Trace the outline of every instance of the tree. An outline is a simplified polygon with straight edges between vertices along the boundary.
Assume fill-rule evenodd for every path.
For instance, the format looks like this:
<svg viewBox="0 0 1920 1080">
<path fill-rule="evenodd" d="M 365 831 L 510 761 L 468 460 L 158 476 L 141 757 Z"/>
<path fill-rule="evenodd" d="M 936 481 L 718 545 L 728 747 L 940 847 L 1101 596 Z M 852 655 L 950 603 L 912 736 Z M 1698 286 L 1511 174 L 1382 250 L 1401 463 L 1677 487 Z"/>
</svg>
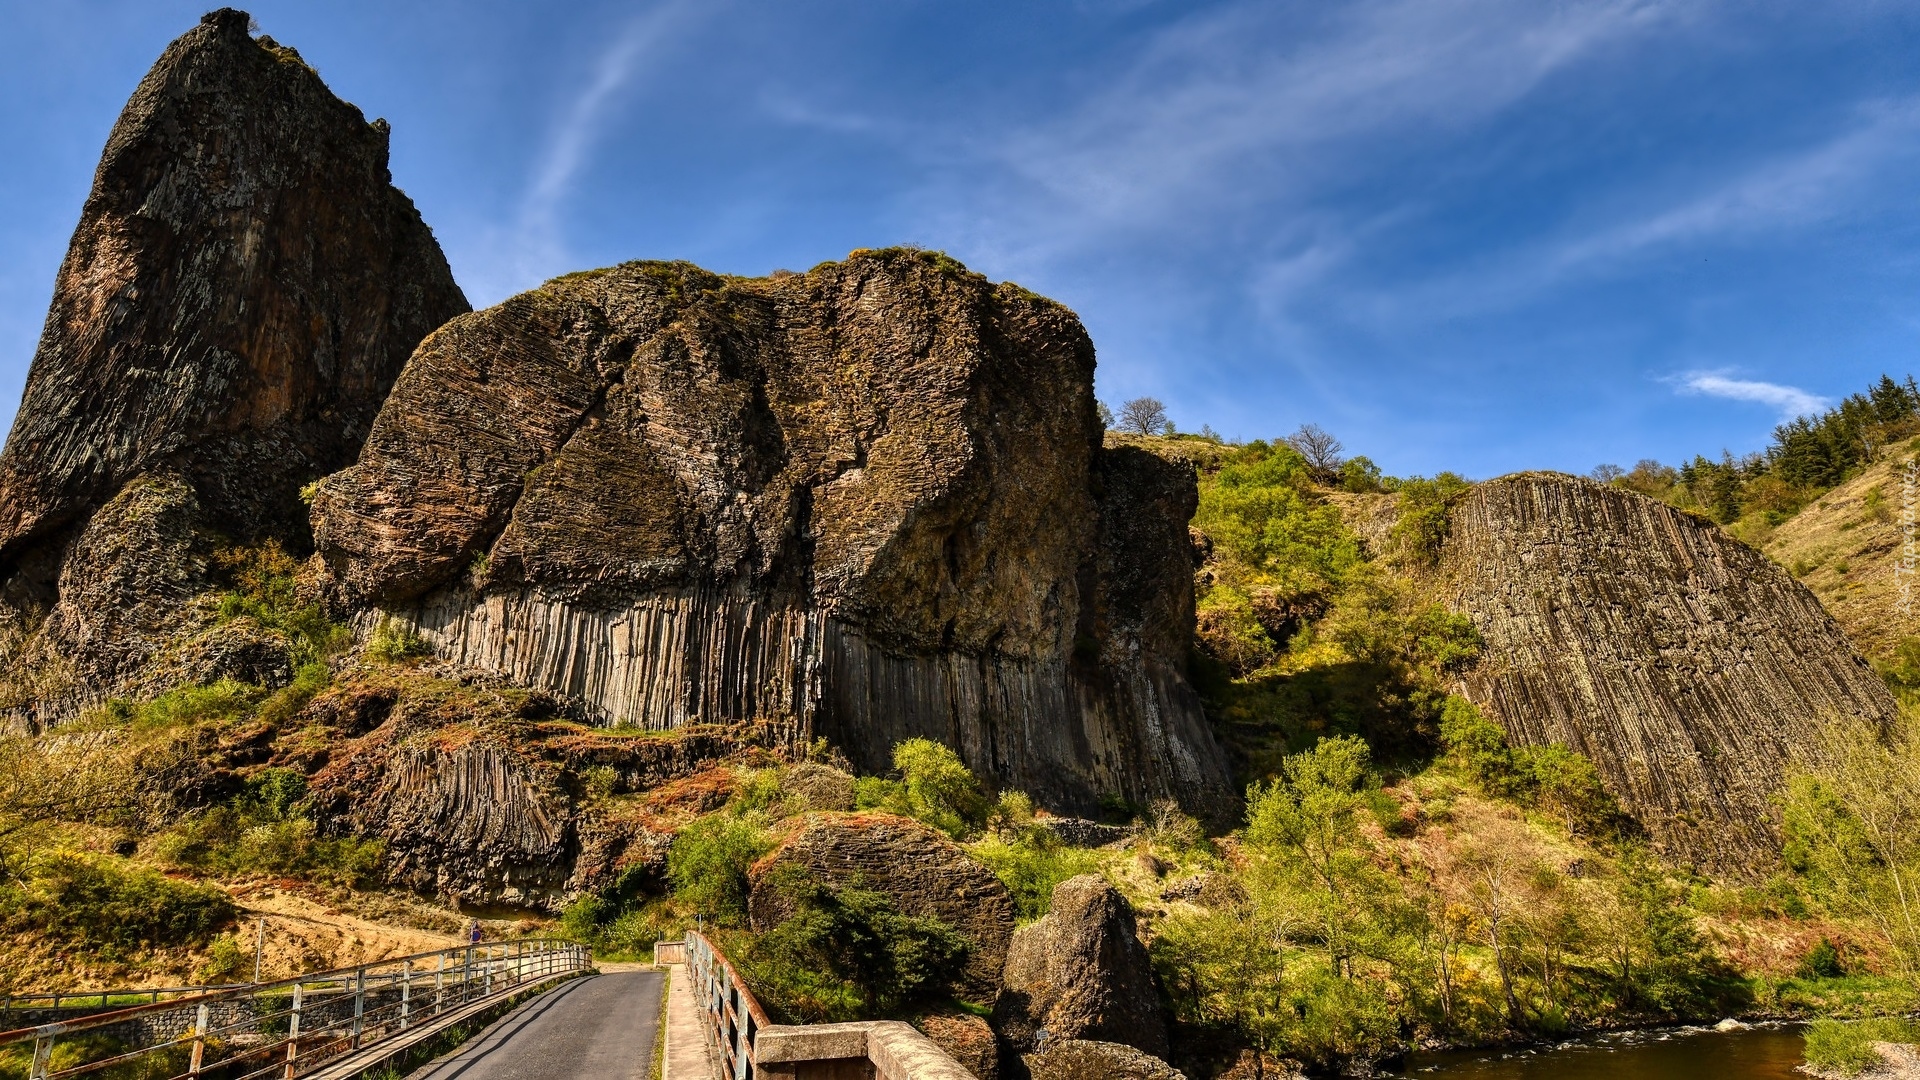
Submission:
<svg viewBox="0 0 1920 1080">
<path fill-rule="evenodd" d="M 1115 417 L 1113 412 L 1106 402 L 1095 400 L 1097 418 L 1103 430 L 1115 428 Z"/>
<path fill-rule="evenodd" d="M 1784 804 L 1785 862 L 1808 881 L 1816 897 L 1837 913 L 1863 918 L 1880 935 L 1896 965 L 1908 976 L 1920 971 L 1920 734 L 1907 719 L 1885 735 L 1865 720 L 1842 719 L 1830 725 L 1813 760 L 1791 779 Z"/>
<path fill-rule="evenodd" d="M 1600 483 L 1611 484 L 1626 474 L 1626 470 L 1617 465 L 1604 463 L 1595 467 L 1590 474 L 1591 478 Z"/>
<path fill-rule="evenodd" d="M 1169 423 L 1166 407 L 1161 401 L 1151 397 L 1139 397 L 1123 403 L 1118 422 L 1119 430 L 1141 435 L 1158 435 Z"/>
<path fill-rule="evenodd" d="M 1279 874 L 1309 898 L 1319 920 L 1331 972 L 1350 976 L 1349 958 L 1357 911 L 1350 894 L 1367 886 L 1371 866 L 1359 851 L 1358 812 L 1367 805 L 1367 793 L 1376 786 L 1370 767 L 1370 749 L 1364 741 L 1351 735 L 1321 739 L 1313 750 L 1284 758 L 1279 779 L 1249 788 L 1246 837 L 1248 845 L 1271 854 Z"/>
<path fill-rule="evenodd" d="M 1342 443 L 1330 433 L 1316 425 L 1306 424 L 1282 440 L 1301 454 L 1306 460 L 1316 480 L 1325 483 L 1335 482 L 1340 474 Z"/>
</svg>

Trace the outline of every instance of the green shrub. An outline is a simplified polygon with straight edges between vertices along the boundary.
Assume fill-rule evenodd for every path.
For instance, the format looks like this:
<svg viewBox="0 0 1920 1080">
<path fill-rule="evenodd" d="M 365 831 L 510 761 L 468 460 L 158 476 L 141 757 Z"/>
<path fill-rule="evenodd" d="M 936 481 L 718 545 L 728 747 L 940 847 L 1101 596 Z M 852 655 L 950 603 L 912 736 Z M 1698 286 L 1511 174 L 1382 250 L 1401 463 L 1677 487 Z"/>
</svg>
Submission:
<svg viewBox="0 0 1920 1080">
<path fill-rule="evenodd" d="M 288 770 L 266 770 L 250 782 L 247 790 L 226 804 L 212 807 L 184 818 L 152 841 L 149 851 L 164 864 L 181 869 L 224 876 L 259 874 L 296 877 L 348 887 L 364 885 L 375 879 L 385 847 L 380 840 L 321 836 L 313 822 L 301 814 L 298 804 L 305 794 L 304 778 Z"/>
<path fill-rule="evenodd" d="M 677 833 L 668 854 L 668 877 L 676 897 L 687 906 L 725 925 L 739 925 L 746 919 L 749 888 L 748 872 L 753 863 L 772 848 L 765 830 L 751 820 L 723 813 L 701 818 Z"/>
<path fill-rule="evenodd" d="M 1021 832 L 1017 839 L 1010 841 L 999 836 L 990 837 L 969 846 L 969 853 L 991 869 L 1012 894 L 1017 917 L 1023 924 L 1047 915 L 1055 887 L 1072 877 L 1098 871 L 1100 860 L 1095 852 L 1064 845 L 1050 829 L 1032 828 Z"/>
<path fill-rule="evenodd" d="M 1920 1025 L 1900 1018 L 1883 1018 L 1861 1021 L 1815 1020 L 1805 1032 L 1805 1054 L 1808 1065 L 1833 1070 L 1851 1077 L 1882 1061 L 1872 1045 L 1877 1042 L 1902 1043 L 1920 1043 Z"/>
<path fill-rule="evenodd" d="M 229 895 L 215 888 L 179 882 L 152 871 L 130 868 L 116 861 L 63 854 L 40 860 L 25 879 L 0 888 L 0 920 L 10 931 L 35 933 L 117 956 L 145 947 L 201 944 L 234 918 L 236 910 Z"/>
<path fill-rule="evenodd" d="M 972 944 L 951 927 L 935 919 L 902 915 L 887 894 L 856 887 L 835 889 L 809 879 L 796 869 L 775 883 L 792 906 L 791 914 L 779 926 L 755 939 L 745 955 L 749 980 L 765 992 L 762 1000 L 798 1022 L 826 1022 L 881 1017 L 912 1002 L 945 995 L 965 965 Z"/>
<path fill-rule="evenodd" d="M 380 663 L 395 664 L 432 656 L 432 647 L 411 628 L 384 617 L 370 634 L 364 650 L 365 657 Z"/>
<path fill-rule="evenodd" d="M 241 981 L 243 974 L 250 974 L 251 950 L 243 946 L 239 939 L 233 934 L 223 934 L 214 938 L 209 945 L 207 958 L 195 976 L 204 984 L 219 984 Z"/>
<path fill-rule="evenodd" d="M 139 728 L 162 729 L 241 719 L 251 714 L 254 707 L 266 694 L 258 688 L 228 678 L 208 685 L 177 687 L 146 703 L 135 705 L 122 705 L 117 708 Z"/>
<path fill-rule="evenodd" d="M 911 739 L 895 745 L 893 756 L 894 767 L 900 773 L 906 804 L 912 816 L 958 839 L 977 833 L 985 824 L 991 805 L 977 779 L 950 747 L 927 739 Z"/>
<path fill-rule="evenodd" d="M 1395 486 L 1400 498 L 1397 519 L 1390 532 L 1390 540 L 1399 561 L 1413 566 L 1430 567 L 1438 561 L 1441 548 L 1450 534 L 1450 509 L 1453 502 L 1472 487 L 1471 483 L 1454 473 L 1442 472 L 1431 480 L 1416 476 L 1399 481 Z"/>
<path fill-rule="evenodd" d="M 1830 939 L 1824 938 L 1812 948 L 1802 962 L 1801 971 L 1805 976 L 1816 978 L 1837 978 L 1845 974 L 1838 950 Z"/>
<path fill-rule="evenodd" d="M 274 541 L 262 545 L 229 547 L 213 553 L 214 570 L 227 581 L 231 589 L 220 598 L 218 613 L 223 621 L 246 616 L 286 635 L 296 667 L 321 662 L 351 644 L 351 631 L 331 620 L 320 603 L 302 601 L 297 578 L 301 564 Z"/>
</svg>

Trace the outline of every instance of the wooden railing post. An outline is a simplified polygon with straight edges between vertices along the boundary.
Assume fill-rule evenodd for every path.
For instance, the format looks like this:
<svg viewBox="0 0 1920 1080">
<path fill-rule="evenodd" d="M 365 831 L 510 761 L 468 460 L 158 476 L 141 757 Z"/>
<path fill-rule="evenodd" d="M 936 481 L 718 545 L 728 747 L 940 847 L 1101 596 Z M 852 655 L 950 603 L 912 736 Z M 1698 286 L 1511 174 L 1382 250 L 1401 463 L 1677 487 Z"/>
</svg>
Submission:
<svg viewBox="0 0 1920 1080">
<path fill-rule="evenodd" d="M 434 1007 L 434 1014 L 438 1015 L 443 1009 L 444 973 L 446 954 L 444 951 L 437 957 L 435 974 Z"/>
<path fill-rule="evenodd" d="M 193 1031 L 193 1042 L 188 1073 L 188 1077 L 198 1077 L 202 1069 L 207 1031 L 209 1026 L 210 1011 L 207 1003 L 203 1003 L 198 1006 Z"/>
<path fill-rule="evenodd" d="M 354 1007 L 351 1034 L 351 1046 L 355 1049 L 360 1048 L 364 1023 L 365 1001 L 365 969 L 364 965 L 356 969 Z"/>
<path fill-rule="evenodd" d="M 411 959 L 403 962 L 400 1009 L 400 1026 L 403 1031 L 409 1027 L 410 1017 Z"/>
<path fill-rule="evenodd" d="M 302 1003 L 302 985 L 297 983 L 293 986 L 289 1026 L 289 1035 L 284 1072 L 284 1080 L 294 1080 L 296 1073 L 296 1066 L 301 1023 Z"/>
</svg>

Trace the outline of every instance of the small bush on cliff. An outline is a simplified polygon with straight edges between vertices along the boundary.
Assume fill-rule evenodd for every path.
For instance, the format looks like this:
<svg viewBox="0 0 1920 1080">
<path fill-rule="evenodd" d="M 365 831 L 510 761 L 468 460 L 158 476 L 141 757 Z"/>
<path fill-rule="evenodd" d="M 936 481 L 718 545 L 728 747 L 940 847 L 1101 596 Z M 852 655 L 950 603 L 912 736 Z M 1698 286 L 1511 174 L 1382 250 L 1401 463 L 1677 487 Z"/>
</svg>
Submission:
<svg viewBox="0 0 1920 1080">
<path fill-rule="evenodd" d="M 881 810 L 915 818 L 961 840 L 977 834 L 984 828 L 994 809 L 977 778 L 951 748 L 928 739 L 910 739 L 895 745 L 892 761 L 899 778 L 860 777 L 855 784 L 855 808 Z"/>
<path fill-rule="evenodd" d="M 742 925 L 746 919 L 750 886 L 748 872 L 753 863 L 772 848 L 765 829 L 753 820 L 722 813 L 702 818 L 676 833 L 668 857 L 668 877 L 676 899 L 689 910 L 708 916 L 723 925 Z"/>
<path fill-rule="evenodd" d="M 261 545 L 228 547 L 216 551 L 212 557 L 213 569 L 230 584 L 218 603 L 222 621 L 246 616 L 286 635 L 296 665 L 316 663 L 347 648 L 352 638 L 347 628 L 331 620 L 321 604 L 301 599 L 298 577 L 301 564 L 273 540 Z"/>
<path fill-rule="evenodd" d="M 854 887 L 833 889 L 794 872 L 775 883 L 792 905 L 792 915 L 776 928 L 756 938 L 745 954 L 746 976 L 764 995 L 761 1000 L 795 1022 L 813 1023 L 878 1018 L 916 1001 L 944 996 L 965 965 L 971 943 L 939 919 L 903 915 L 885 893 Z"/>
<path fill-rule="evenodd" d="M 1390 532 L 1396 558 L 1402 563 L 1416 567 L 1429 567 L 1437 562 L 1441 548 L 1450 533 L 1450 510 L 1453 502 L 1472 487 L 1471 483 L 1454 473 L 1442 472 L 1430 480 L 1416 476 L 1397 481 L 1393 486 L 1399 496 L 1398 516 Z"/>
<path fill-rule="evenodd" d="M 1012 894 L 1017 919 L 1023 924 L 1047 915 L 1055 887 L 1073 877 L 1098 871 L 1102 862 L 1097 852 L 1065 845 L 1051 830 L 1037 827 L 1021 830 L 1011 837 L 999 835 L 989 837 L 969 846 L 969 854 L 990 868 Z"/>
<path fill-rule="evenodd" d="M 289 769 L 269 768 L 251 778 L 242 792 L 221 804 L 190 814 L 147 843 L 148 852 L 165 866 L 223 877 L 256 874 L 297 877 L 348 887 L 363 886 L 374 879 L 384 850 L 381 841 L 321 836 L 313 822 L 304 815 L 305 778 Z"/>
<path fill-rule="evenodd" d="M 383 618 L 369 636 L 364 652 L 369 659 L 386 664 L 396 664 L 432 656 L 431 646 L 408 626 Z"/>
</svg>

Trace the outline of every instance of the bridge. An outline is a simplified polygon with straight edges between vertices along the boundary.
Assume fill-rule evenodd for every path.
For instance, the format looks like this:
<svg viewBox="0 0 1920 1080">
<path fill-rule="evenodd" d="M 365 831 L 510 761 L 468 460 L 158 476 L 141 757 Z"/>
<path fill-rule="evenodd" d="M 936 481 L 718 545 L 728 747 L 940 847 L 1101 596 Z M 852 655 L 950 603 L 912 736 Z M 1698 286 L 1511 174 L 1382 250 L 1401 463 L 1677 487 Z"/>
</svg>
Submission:
<svg viewBox="0 0 1920 1080">
<path fill-rule="evenodd" d="M 663 1080 L 968 1080 L 972 1075 L 912 1026 L 897 1021 L 795 1026 L 773 1024 L 725 956 L 704 937 L 690 932 L 684 942 L 660 943 L 653 965 L 596 965 L 588 949 L 569 941 L 533 939 L 441 950 L 271 982 L 207 988 L 71 994 L 9 999 L 0 1020 L 35 1022 L 0 1034 L 0 1075 L 37 1080 L 156 1080 L 356 1080 L 402 1076 L 436 1080 L 649 1080 L 658 1062 Z"/>
</svg>

